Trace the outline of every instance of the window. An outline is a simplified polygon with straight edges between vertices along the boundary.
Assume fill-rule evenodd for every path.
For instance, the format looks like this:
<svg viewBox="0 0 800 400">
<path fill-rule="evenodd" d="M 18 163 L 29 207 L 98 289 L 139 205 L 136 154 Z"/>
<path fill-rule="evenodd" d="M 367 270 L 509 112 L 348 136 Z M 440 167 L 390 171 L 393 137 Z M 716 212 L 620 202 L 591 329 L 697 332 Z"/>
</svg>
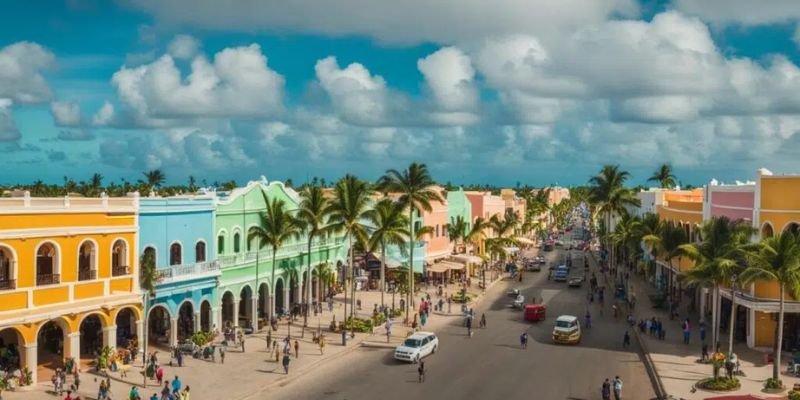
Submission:
<svg viewBox="0 0 800 400">
<path fill-rule="evenodd" d="M 180 243 L 173 243 L 170 247 L 169 265 L 180 265 L 182 262 L 182 249 Z"/>
<path fill-rule="evenodd" d="M 220 234 L 217 239 L 218 243 L 217 244 L 218 254 L 223 254 L 225 249 L 225 239 L 223 234 Z"/>
<path fill-rule="evenodd" d="M 235 232 L 233 238 L 233 249 L 234 253 L 239 253 L 240 251 L 240 240 L 241 236 L 239 232 Z"/>
<path fill-rule="evenodd" d="M 95 257 L 96 253 L 94 243 L 85 240 L 80 246 L 78 258 L 78 280 L 81 281 L 96 279 L 95 262 Z"/>
<path fill-rule="evenodd" d="M 443 231 L 442 229 L 443 235 L 445 237 L 449 237 L 449 224 L 445 224 L 443 227 Z"/>
<path fill-rule="evenodd" d="M 438 225 L 439 224 L 435 225 L 435 236 L 433 237 L 439 237 L 440 233 L 439 230 L 440 226 Z"/>
<path fill-rule="evenodd" d="M 54 245 L 50 243 L 43 243 L 38 249 L 36 255 L 36 263 L 37 285 L 59 284 L 60 278 L 57 272 L 57 251 Z"/>
<path fill-rule="evenodd" d="M 0 247 L 0 290 L 10 289 L 14 289 L 16 287 L 15 282 L 13 278 L 13 256 L 10 250 Z"/>
<path fill-rule="evenodd" d="M 205 262 L 206 260 L 206 246 L 205 242 L 201 241 L 200 241 L 196 243 L 195 250 L 195 258 L 196 262 Z"/>
<path fill-rule="evenodd" d="M 123 240 L 119 239 L 114 242 L 112 249 L 112 276 L 121 276 L 129 274 L 127 263 L 127 243 Z"/>
</svg>

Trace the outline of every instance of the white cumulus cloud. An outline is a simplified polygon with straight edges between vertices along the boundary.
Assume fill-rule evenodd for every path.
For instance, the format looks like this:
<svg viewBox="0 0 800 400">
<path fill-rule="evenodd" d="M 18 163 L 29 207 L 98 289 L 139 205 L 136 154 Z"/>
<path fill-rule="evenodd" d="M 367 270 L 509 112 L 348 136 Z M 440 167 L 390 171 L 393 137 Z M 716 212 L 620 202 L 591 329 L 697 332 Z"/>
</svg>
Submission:
<svg viewBox="0 0 800 400">
<path fill-rule="evenodd" d="M 474 83 L 475 72 L 471 64 L 470 58 L 460 49 L 453 47 L 445 47 L 422 59 L 418 60 L 417 65 L 425 80 L 433 96 L 434 101 L 438 108 L 435 118 L 443 120 L 448 124 L 469 124 L 477 121 L 477 116 L 472 113 L 478 108 L 478 93 Z"/>
<path fill-rule="evenodd" d="M 168 52 L 174 59 L 190 59 L 196 55 L 200 47 L 200 42 L 195 38 L 190 35 L 180 34 L 173 39 L 168 46 Z"/>
<path fill-rule="evenodd" d="M 0 97 L 12 100 L 18 103 L 38 103 L 50 100 L 52 96 L 52 90 L 43 76 L 42 72 L 53 67 L 55 63 L 55 56 L 48 50 L 38 44 L 30 42 L 17 42 L 0 49 Z"/>
<path fill-rule="evenodd" d="M 81 112 L 79 104 L 75 101 L 56 101 L 51 104 L 51 112 L 57 126 L 73 127 L 81 125 Z"/>
</svg>

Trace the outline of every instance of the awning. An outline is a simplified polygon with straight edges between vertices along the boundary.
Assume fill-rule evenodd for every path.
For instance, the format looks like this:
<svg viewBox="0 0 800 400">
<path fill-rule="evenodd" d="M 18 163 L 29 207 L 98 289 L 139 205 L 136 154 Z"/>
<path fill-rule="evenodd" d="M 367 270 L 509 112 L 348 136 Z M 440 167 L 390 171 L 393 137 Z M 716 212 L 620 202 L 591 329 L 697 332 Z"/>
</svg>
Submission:
<svg viewBox="0 0 800 400">
<path fill-rule="evenodd" d="M 447 271 L 450 267 L 447 263 L 443 262 L 439 262 L 427 267 L 427 272 L 434 273 L 443 273 Z"/>
<path fill-rule="evenodd" d="M 532 240 L 524 237 L 516 237 L 515 240 L 520 243 L 532 245 L 536 243 Z"/>
<path fill-rule="evenodd" d="M 460 270 L 465 268 L 465 265 L 461 263 L 450 261 L 445 261 L 442 263 L 449 265 L 449 269 L 454 270 Z"/>
<path fill-rule="evenodd" d="M 452 257 L 454 260 L 465 263 L 475 263 L 479 264 L 483 262 L 483 260 L 481 257 L 477 256 L 462 254 L 464 255 L 456 255 Z"/>
</svg>

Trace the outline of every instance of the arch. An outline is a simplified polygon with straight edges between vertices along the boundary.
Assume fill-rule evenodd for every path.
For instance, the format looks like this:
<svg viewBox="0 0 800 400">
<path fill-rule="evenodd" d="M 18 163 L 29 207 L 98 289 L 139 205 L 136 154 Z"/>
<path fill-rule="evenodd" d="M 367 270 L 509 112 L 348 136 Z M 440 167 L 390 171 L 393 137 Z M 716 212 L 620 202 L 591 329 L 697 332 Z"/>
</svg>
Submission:
<svg viewBox="0 0 800 400">
<path fill-rule="evenodd" d="M 235 296 L 233 292 L 227 289 L 221 296 L 221 321 L 224 327 L 228 327 L 232 326 L 234 319 L 234 312 Z"/>
<path fill-rule="evenodd" d="M 138 347 L 138 335 L 136 326 L 136 322 L 140 320 L 141 316 L 137 307 L 120 307 L 113 315 L 113 320 L 116 326 L 117 346 L 123 348 L 128 348 L 130 342 L 134 342 L 134 346 Z"/>
<path fill-rule="evenodd" d="M 270 289 L 268 282 L 260 282 L 258 289 L 258 307 L 257 314 L 259 318 L 267 318 L 269 313 L 269 309 Z"/>
<path fill-rule="evenodd" d="M 123 238 L 117 238 L 112 242 L 111 249 L 111 263 L 112 276 L 123 276 L 130 273 L 128 266 L 129 254 L 129 249 L 128 242 Z"/>
<path fill-rule="evenodd" d="M 781 231 L 782 233 L 789 232 L 794 233 L 792 234 L 796 235 L 800 234 L 800 223 L 795 221 L 790 221 L 785 225 Z"/>
<path fill-rule="evenodd" d="M 171 315 L 167 307 L 163 304 L 155 304 L 148 310 L 147 317 L 147 324 L 148 330 L 147 334 L 148 342 L 155 344 L 170 344 Z"/>
<path fill-rule="evenodd" d="M 80 349 L 79 353 L 82 358 L 91 358 L 93 354 L 100 352 L 104 346 L 109 344 L 104 342 L 103 328 L 107 326 L 105 319 L 105 315 L 93 312 L 84 315 L 79 324 L 78 329 L 80 333 Z"/>
<path fill-rule="evenodd" d="M 44 321 L 38 326 L 36 331 L 37 355 L 38 367 L 41 369 L 49 370 L 50 374 L 39 374 L 39 380 L 42 381 L 49 378 L 56 369 L 61 367 L 65 356 L 72 354 L 70 347 L 69 335 L 73 333 L 69 323 L 62 316 L 51 320 Z"/>
<path fill-rule="evenodd" d="M 15 249 L 11 246 L 4 243 L 0 242 L 0 290 L 6 290 L 15 289 L 18 272 L 16 267 L 17 259 L 17 255 Z"/>
<path fill-rule="evenodd" d="M 92 316 L 97 316 L 100 320 L 102 327 L 107 327 L 109 324 L 109 316 L 105 314 L 100 311 L 91 311 L 82 315 L 78 320 L 77 326 L 80 326 L 87 319 Z"/>
<path fill-rule="evenodd" d="M 276 278 L 275 285 L 274 293 L 275 305 L 275 311 L 279 314 L 286 310 L 287 306 L 285 303 L 283 294 L 285 285 L 284 279 L 280 278 Z"/>
<path fill-rule="evenodd" d="M 168 261 L 170 266 L 181 265 L 183 260 L 183 252 L 182 243 L 179 241 L 174 241 L 170 243 L 169 252 L 169 259 Z"/>
<path fill-rule="evenodd" d="M 248 327 L 252 320 L 253 312 L 252 301 L 254 293 L 252 289 L 249 284 L 246 284 L 241 287 L 240 291 L 239 302 L 239 325 L 244 327 Z"/>
<path fill-rule="evenodd" d="M 225 250 L 225 245 L 227 233 L 228 232 L 224 229 L 219 229 L 216 236 L 217 244 L 217 254 L 220 255 L 224 254 Z"/>
<path fill-rule="evenodd" d="M 233 253 L 239 254 L 242 250 L 241 243 L 242 245 L 242 236 L 241 238 L 242 233 L 240 228 L 236 227 L 232 230 L 232 245 Z"/>
<path fill-rule="evenodd" d="M 259 247 L 260 242 L 258 240 L 254 239 L 255 240 L 250 240 L 250 236 L 252 232 L 258 228 L 258 225 L 254 224 L 250 224 L 247 228 L 247 236 L 245 237 L 246 245 L 246 249 L 248 252 L 251 251 L 256 251 L 260 249 L 260 245 Z M 256 248 L 254 250 L 254 243 Z"/>
<path fill-rule="evenodd" d="M 60 277 L 61 269 L 60 258 L 61 250 L 57 242 L 50 241 L 41 241 L 36 247 L 34 252 L 36 263 L 36 286 L 55 284 L 60 283 Z"/>
<path fill-rule="evenodd" d="M 774 236 L 774 228 L 771 222 L 767 221 L 762 226 L 760 230 L 761 236 L 762 239 Z"/>
<path fill-rule="evenodd" d="M 78 244 L 77 260 L 77 264 L 78 269 L 77 274 L 79 281 L 93 280 L 97 277 L 98 253 L 98 244 L 94 239 L 88 238 L 83 240 Z"/>
<path fill-rule="evenodd" d="M 17 369 L 20 369 L 25 366 L 24 357 L 24 351 L 23 347 L 26 345 L 24 334 L 14 327 L 8 327 L 0 329 L 0 350 L 5 356 L 0 358 L 0 370 L 7 371 L 13 371 Z"/>
<path fill-rule="evenodd" d="M 212 309 L 210 301 L 207 299 L 203 299 L 200 304 L 200 327 L 202 331 L 207 332 L 212 332 Z"/>
<path fill-rule="evenodd" d="M 190 336 L 194 333 L 194 304 L 191 299 L 187 299 L 180 303 L 177 309 L 177 336 L 180 341 Z"/>
<path fill-rule="evenodd" d="M 204 239 L 198 239 L 195 244 L 195 263 L 205 262 L 207 259 L 207 254 L 206 243 Z"/>
</svg>

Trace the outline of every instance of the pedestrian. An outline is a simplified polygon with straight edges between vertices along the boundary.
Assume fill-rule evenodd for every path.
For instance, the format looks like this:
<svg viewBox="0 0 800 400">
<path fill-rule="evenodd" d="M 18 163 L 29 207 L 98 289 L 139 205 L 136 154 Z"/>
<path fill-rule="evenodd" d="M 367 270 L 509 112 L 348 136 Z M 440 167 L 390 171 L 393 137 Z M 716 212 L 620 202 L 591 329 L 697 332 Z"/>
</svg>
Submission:
<svg viewBox="0 0 800 400">
<path fill-rule="evenodd" d="M 684 322 L 682 327 L 683 329 L 683 338 L 684 344 L 688 345 L 690 341 L 690 325 L 689 320 L 687 317 Z"/>
<path fill-rule="evenodd" d="M 601 391 L 602 399 L 605 400 L 610 400 L 611 392 L 611 385 L 608 378 L 606 378 L 602 385 Z"/>
<path fill-rule="evenodd" d="M 224 364 L 225 358 L 225 346 L 223 345 L 222 344 L 219 348 L 219 352 L 220 356 L 221 364 Z"/>
<path fill-rule="evenodd" d="M 76 366 L 74 369 L 73 377 L 75 390 L 76 392 L 79 390 L 81 381 L 80 382 L 80 377 L 78 368 Z"/>
<path fill-rule="evenodd" d="M 448 311 L 446 312 L 451 313 L 451 310 L 452 300 L 449 296 L 447 299 Z"/>
<path fill-rule="evenodd" d="M 486 320 L 485 313 L 482 313 L 480 323 L 481 328 L 486 328 L 487 326 Z"/>
<path fill-rule="evenodd" d="M 392 322 L 391 320 L 387 320 L 385 324 L 386 335 L 387 339 L 387 343 L 390 342 L 392 331 Z"/>
<path fill-rule="evenodd" d="M 274 347 L 275 361 L 277 364 L 280 360 L 280 353 L 279 349 L 276 343 L 276 345 L 272 347 Z"/>
<path fill-rule="evenodd" d="M 466 320 L 467 330 L 468 336 L 472 337 L 472 330 L 471 332 L 472 322 L 472 318 L 468 316 L 467 316 Z"/>
<path fill-rule="evenodd" d="M 702 344 L 701 353 L 701 361 L 705 362 L 708 361 L 709 357 L 708 350 L 708 345 L 705 343 Z"/>
<path fill-rule="evenodd" d="M 650 336 L 654 336 L 654 319 L 647 319 L 646 322 L 646 329 Z"/>
<path fill-rule="evenodd" d="M 132 386 L 129 392 L 129 400 L 141 400 L 141 398 L 138 392 L 138 390 L 136 386 Z"/>
<path fill-rule="evenodd" d="M 623 343 L 623 347 L 628 347 L 630 344 L 630 336 L 628 331 L 626 330 L 624 334 Z"/>
<path fill-rule="evenodd" d="M 701 338 L 701 343 L 705 343 L 706 333 L 705 324 L 704 322 L 700 322 L 699 330 L 700 340 Z"/>
<path fill-rule="evenodd" d="M 590 310 L 587 310 L 585 316 L 585 325 L 587 329 L 590 329 L 591 327 L 591 315 L 589 311 Z"/>
<path fill-rule="evenodd" d="M 157 393 L 153 393 L 151 397 L 150 396 L 149 400 L 159 400 L 158 394 Z"/>
<path fill-rule="evenodd" d="M 520 336 L 520 340 L 521 346 L 524 350 L 525 349 L 527 348 L 528 336 L 527 332 L 522 332 L 524 333 Z"/>
<path fill-rule="evenodd" d="M 618 376 L 616 376 L 613 382 L 613 389 L 615 400 L 621 400 L 621 392 L 623 384 L 622 379 Z"/>
<path fill-rule="evenodd" d="M 183 366 L 183 356 L 182 351 L 179 350 L 181 349 L 176 349 L 176 355 L 178 366 L 181 367 Z"/>
<path fill-rule="evenodd" d="M 179 393 L 182 387 L 182 383 L 177 375 L 176 375 L 174 380 L 173 380 L 171 384 L 172 392 L 175 393 Z"/>
<path fill-rule="evenodd" d="M 188 384 L 181 394 L 181 396 L 180 400 L 190 400 L 190 386 L 189 388 Z"/>
<path fill-rule="evenodd" d="M 288 375 L 290 360 L 290 358 L 288 354 L 284 354 L 282 364 L 286 375 L 287 374 Z"/>
<path fill-rule="evenodd" d="M 271 348 L 272 339 L 272 335 L 271 333 L 272 331 L 269 327 L 266 340 L 266 344 L 267 350 L 268 352 Z"/>
<path fill-rule="evenodd" d="M 243 354 L 245 351 L 245 337 L 242 333 L 239 338 L 239 339 L 241 343 L 241 350 Z"/>
<path fill-rule="evenodd" d="M 425 381 L 425 366 L 424 361 L 420 361 L 419 364 L 418 369 L 419 379 L 419 383 L 421 383 Z"/>
<path fill-rule="evenodd" d="M 169 400 L 170 398 L 171 391 L 170 390 L 169 385 L 166 381 L 164 384 L 164 386 L 161 391 L 161 400 Z"/>
<path fill-rule="evenodd" d="M 324 335 L 320 335 L 319 339 L 319 343 L 320 353 L 322 356 L 324 353 L 325 341 L 325 337 Z"/>
<path fill-rule="evenodd" d="M 298 358 L 299 358 L 299 342 L 296 338 L 294 342 L 295 357 Z"/>
<path fill-rule="evenodd" d="M 64 398 L 64 400 L 76 400 L 71 396 L 72 392 L 71 390 L 67 390 L 67 394 Z"/>
</svg>

